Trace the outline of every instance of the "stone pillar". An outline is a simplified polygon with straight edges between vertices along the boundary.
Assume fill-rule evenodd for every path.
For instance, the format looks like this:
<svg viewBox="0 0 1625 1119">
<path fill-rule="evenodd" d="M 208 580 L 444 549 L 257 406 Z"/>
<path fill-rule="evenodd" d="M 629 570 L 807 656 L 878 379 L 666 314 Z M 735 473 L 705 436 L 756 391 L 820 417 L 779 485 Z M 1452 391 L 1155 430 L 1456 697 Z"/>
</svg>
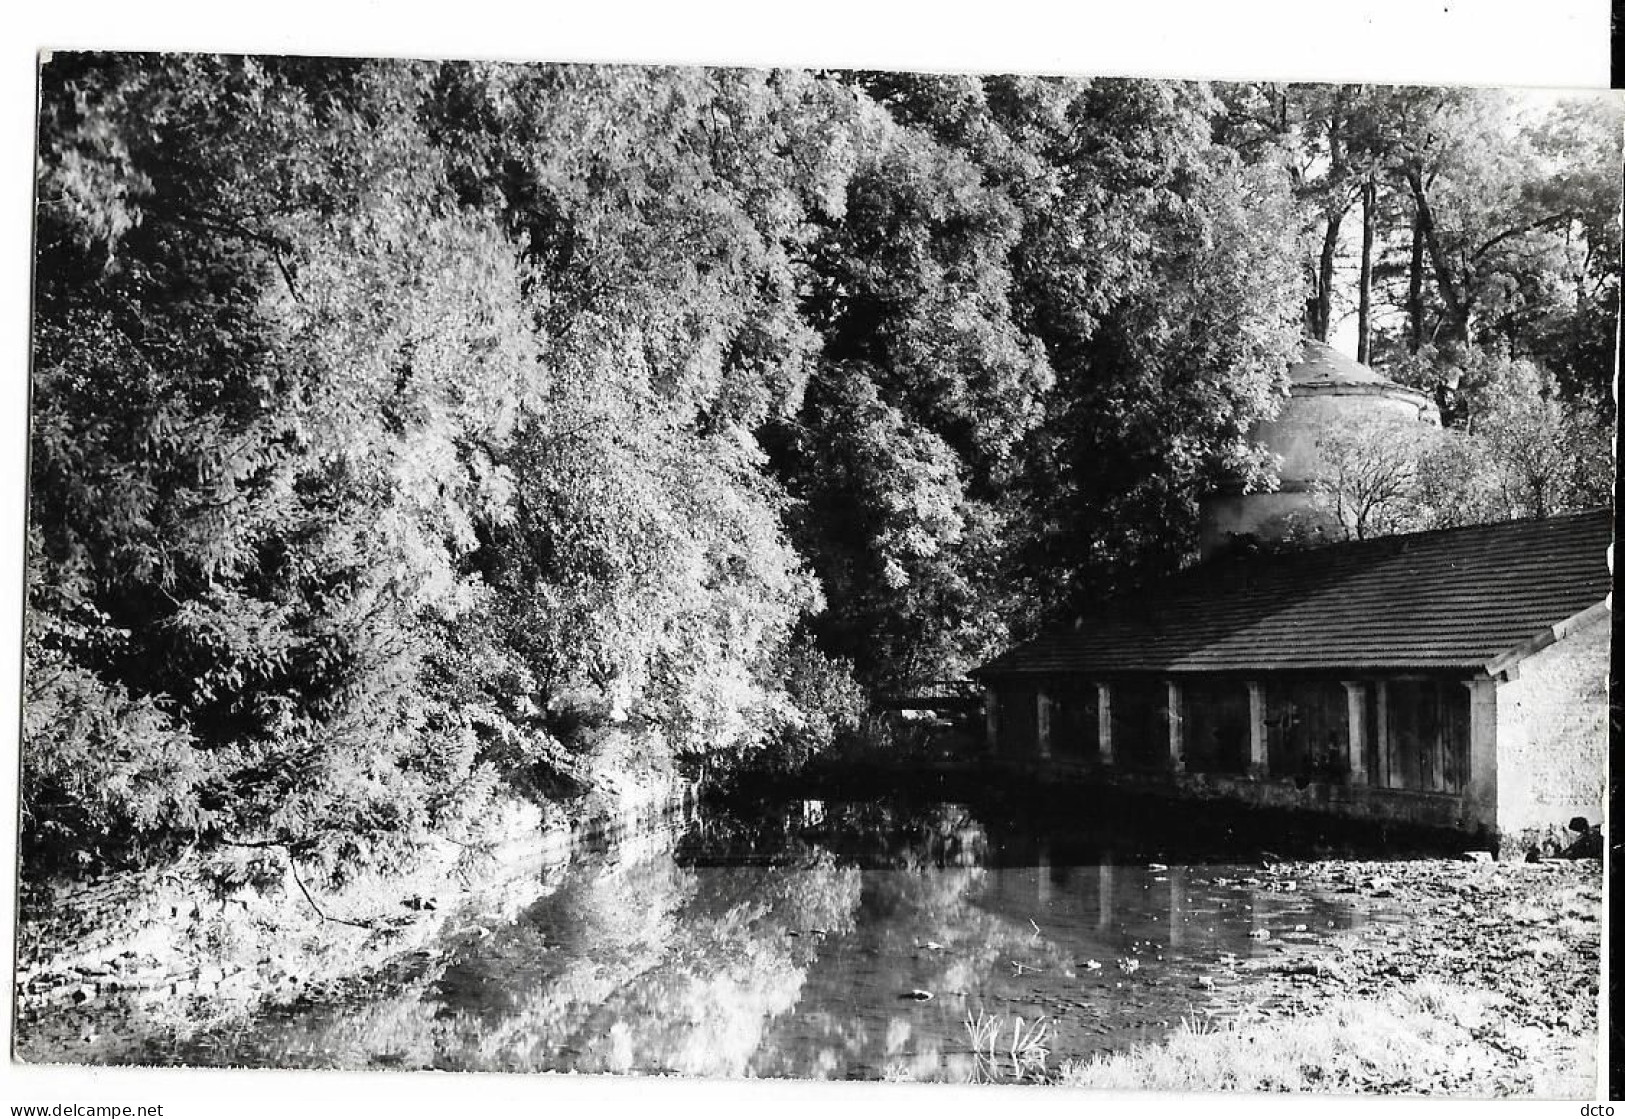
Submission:
<svg viewBox="0 0 1625 1119">
<path fill-rule="evenodd" d="M 1368 781 L 1367 760 L 1367 743 L 1369 739 L 1366 728 L 1366 687 L 1363 682 L 1343 681 L 1342 685 L 1347 692 L 1349 782 L 1353 785 L 1366 785 Z"/>
<path fill-rule="evenodd" d="M 1373 729 L 1375 745 L 1372 780 L 1376 786 L 1386 788 L 1393 787 L 1389 733 L 1388 682 L 1378 680 L 1375 685 L 1376 709 L 1376 725 Z"/>
<path fill-rule="evenodd" d="M 1269 776 L 1268 757 L 1268 742 L 1265 721 L 1266 710 L 1264 684 L 1258 681 L 1248 681 L 1246 685 L 1249 699 L 1249 731 L 1250 753 L 1249 776 L 1260 779 Z"/>
<path fill-rule="evenodd" d="M 1168 760 L 1171 771 L 1176 774 L 1184 772 L 1184 734 L 1181 685 L 1174 681 L 1167 681 L 1167 692 Z"/>
<path fill-rule="evenodd" d="M 1097 683 L 1098 709 L 1098 743 L 1100 763 L 1104 766 L 1114 765 L 1114 757 L 1112 733 L 1112 704 L 1111 685 L 1107 683 Z"/>
<path fill-rule="evenodd" d="M 984 704 L 985 734 L 987 746 L 990 752 L 998 752 L 999 740 L 999 707 L 998 694 L 992 687 L 984 689 Z"/>
<path fill-rule="evenodd" d="M 1036 712 L 1035 716 L 1036 738 L 1036 753 L 1041 758 L 1048 758 L 1051 754 L 1051 725 L 1052 703 L 1048 693 L 1041 688 L 1036 691 Z"/>
<path fill-rule="evenodd" d="M 1464 823 L 1483 827 L 1493 836 L 1497 830 L 1498 796 L 1497 763 L 1497 700 L 1495 679 L 1486 677 L 1463 682 L 1470 692 L 1469 725 L 1468 776 L 1464 806 Z"/>
</svg>

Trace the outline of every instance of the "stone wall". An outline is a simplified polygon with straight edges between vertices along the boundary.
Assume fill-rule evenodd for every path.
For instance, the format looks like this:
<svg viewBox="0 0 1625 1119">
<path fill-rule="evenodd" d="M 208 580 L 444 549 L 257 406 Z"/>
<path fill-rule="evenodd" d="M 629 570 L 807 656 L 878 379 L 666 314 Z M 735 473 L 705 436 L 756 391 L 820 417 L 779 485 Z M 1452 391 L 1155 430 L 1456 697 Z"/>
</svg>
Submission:
<svg viewBox="0 0 1625 1119">
<path fill-rule="evenodd" d="M 1238 805 L 1461 833 L 1464 843 L 1473 840 L 1474 825 L 1467 815 L 1463 797 L 1457 795 L 1385 789 L 1317 780 L 1303 786 L 1293 779 L 1259 779 L 1215 773 L 1172 774 L 1103 768 L 1095 762 L 1060 758 L 1000 757 L 1000 768 L 1027 781 L 1040 781 L 1050 785 L 1114 789 L 1166 799 L 1186 799 L 1197 802 L 1220 801 Z"/>
<path fill-rule="evenodd" d="M 1259 807 L 1327 814 L 1346 818 L 1468 832 L 1470 828 L 1464 817 L 1462 798 L 1454 795 L 1400 791 L 1322 781 L 1301 785 L 1292 780 L 1256 780 L 1213 774 L 1181 776 L 1176 785 L 1180 793 L 1200 799 L 1220 798 Z"/>
<path fill-rule="evenodd" d="M 1425 396 L 1376 379 L 1351 383 L 1294 383 L 1288 403 L 1274 419 L 1255 424 L 1249 439 L 1278 456 L 1277 487 L 1273 492 L 1210 492 L 1202 495 L 1199 512 L 1199 553 L 1206 559 L 1222 550 L 1232 535 L 1250 535 L 1264 541 L 1279 541 L 1294 533 L 1336 539 L 1338 526 L 1323 510 L 1317 509 L 1311 490 L 1324 469 L 1319 442 L 1326 433 L 1373 429 L 1437 426 L 1437 418 Z"/>
<path fill-rule="evenodd" d="M 1566 637 L 1519 663 L 1516 678 L 1497 688 L 1498 826 L 1504 842 L 1523 848 L 1539 841 L 1566 841 L 1565 824 L 1577 814 L 1596 824 L 1601 821 L 1607 781 L 1607 687 L 1611 617 L 1605 610 Z"/>
</svg>

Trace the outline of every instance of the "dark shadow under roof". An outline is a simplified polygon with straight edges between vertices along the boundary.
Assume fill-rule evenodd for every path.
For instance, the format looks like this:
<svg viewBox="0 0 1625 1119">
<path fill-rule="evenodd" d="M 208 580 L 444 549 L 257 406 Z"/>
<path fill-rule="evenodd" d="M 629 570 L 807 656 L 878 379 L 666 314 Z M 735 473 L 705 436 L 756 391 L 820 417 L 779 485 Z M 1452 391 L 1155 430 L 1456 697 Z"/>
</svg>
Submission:
<svg viewBox="0 0 1625 1119">
<path fill-rule="evenodd" d="M 1132 597 L 1113 601 L 1102 618 L 1087 619 L 1074 631 L 1051 634 L 1011 650 L 978 669 L 974 675 L 1168 673 L 1402 669 L 1483 671 L 1487 665 L 1605 599 L 1611 587 L 1606 550 L 1612 539 L 1612 511 L 1604 509 L 1534 520 L 1483 525 L 1340 544 L 1297 552 L 1224 558 L 1197 565 Z"/>
</svg>

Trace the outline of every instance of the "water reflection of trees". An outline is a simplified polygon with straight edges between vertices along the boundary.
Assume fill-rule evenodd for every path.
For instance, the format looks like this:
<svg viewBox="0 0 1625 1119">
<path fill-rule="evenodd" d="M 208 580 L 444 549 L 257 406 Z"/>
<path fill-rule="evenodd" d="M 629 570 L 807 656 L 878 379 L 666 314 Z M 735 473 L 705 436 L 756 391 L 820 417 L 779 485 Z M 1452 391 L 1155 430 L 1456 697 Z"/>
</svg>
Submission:
<svg viewBox="0 0 1625 1119">
<path fill-rule="evenodd" d="M 1068 947 L 1037 935 L 1026 920 L 985 907 L 980 901 L 990 872 L 983 867 L 944 867 L 919 865 L 866 873 L 857 930 L 839 949 L 840 955 L 809 975 L 796 1015 L 775 1020 L 751 1070 L 758 1075 L 877 1077 L 892 1071 L 920 1079 L 969 1079 L 975 1062 L 962 1025 L 968 1008 L 1005 999 L 1004 980 L 1018 961 L 1031 971 L 1064 972 L 1071 962 Z M 917 1002 L 903 996 L 913 991 L 930 992 L 932 999 Z"/>
<path fill-rule="evenodd" d="M 260 1021 L 235 1051 L 220 1037 L 198 1043 L 185 1057 L 280 1065 L 423 1067 L 480 1070 L 670 1071 L 704 1075 L 741 1075 L 761 1040 L 766 1022 L 795 1006 L 807 967 L 824 939 L 851 931 L 859 898 L 859 871 L 816 852 L 795 867 L 742 868 L 721 872 L 679 867 L 667 857 L 574 877 L 563 888 L 534 904 L 518 921 L 487 931 L 472 922 L 445 956 L 393 978 L 391 988 L 347 1004 L 312 1007 Z"/>
<path fill-rule="evenodd" d="M 871 1051 L 871 1039 L 853 1025 L 850 1005 L 813 1023 L 829 1044 L 784 1051 L 764 1036 L 794 1015 L 810 965 L 835 939 L 850 940 L 861 909 L 881 934 L 871 950 L 883 960 L 900 961 L 919 952 L 908 929 L 924 921 L 944 942 L 919 981 L 945 987 L 964 984 L 1001 949 L 986 914 L 972 913 L 966 898 L 981 881 L 986 837 L 966 811 L 948 805 L 907 813 L 886 805 L 822 805 L 814 802 L 793 813 L 700 822 L 678 847 L 682 866 L 657 862 L 624 874 L 588 880 L 541 901 L 519 922 L 444 970 L 428 999 L 437 1004 L 430 1063 L 439 1067 L 516 1069 L 568 1067 L 583 1071 L 667 1071 L 711 1075 L 839 1075 L 853 1054 Z M 863 879 L 852 863 L 888 865 L 902 872 Z M 915 915 L 909 922 L 874 921 L 889 910 Z M 893 1040 L 907 1031 L 900 1017 L 889 1026 Z M 762 865 L 709 868 L 711 861 Z M 895 1002 L 895 992 L 886 990 L 880 1005 Z"/>
<path fill-rule="evenodd" d="M 964 1021 L 975 1014 L 1052 1018 L 1054 1051 L 1063 1057 L 1157 1036 L 1158 1025 L 1198 1012 L 1220 994 L 1209 982 L 1222 960 L 1275 951 L 1301 925 L 1314 940 L 1334 913 L 1322 899 L 1268 890 L 1257 878 L 1220 878 L 1216 869 L 1073 864 L 1072 852 L 1039 844 L 995 853 L 1020 865 L 992 867 L 982 827 L 956 808 L 911 813 L 813 802 L 787 820 L 749 819 L 688 836 L 675 859 L 669 847 L 611 852 L 570 872 L 564 884 L 511 920 L 455 919 L 444 954 L 419 960 L 365 997 L 263 1019 L 248 1034 L 184 1056 L 217 1062 L 490 1070 L 669 1071 L 694 1075 L 967 1079 L 976 1067 Z M 1248 935 L 1267 925 L 1278 935 L 1262 942 Z M 724 865 L 732 843 L 747 865 Z"/>
</svg>

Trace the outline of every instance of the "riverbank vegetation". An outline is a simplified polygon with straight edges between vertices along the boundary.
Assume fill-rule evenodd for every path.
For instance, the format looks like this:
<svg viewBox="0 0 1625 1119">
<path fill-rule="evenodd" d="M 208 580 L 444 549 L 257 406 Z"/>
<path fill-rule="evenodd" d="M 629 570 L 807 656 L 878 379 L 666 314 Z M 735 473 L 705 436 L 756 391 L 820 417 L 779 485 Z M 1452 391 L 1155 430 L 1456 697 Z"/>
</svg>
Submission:
<svg viewBox="0 0 1625 1119">
<path fill-rule="evenodd" d="M 1494 93 L 946 76 L 58 53 L 43 66 L 40 103 L 21 820 L 24 876 L 91 876 L 227 846 L 316 885 L 411 862 L 433 837 L 476 844 L 493 802 L 510 796 L 561 802 L 607 786 L 793 765 L 859 730 L 870 692 L 906 678 L 958 674 L 998 646 L 1190 555 L 1196 493 L 1219 475 L 1269 480 L 1243 436 L 1280 402 L 1310 289 L 1318 315 L 1340 297 L 1317 263 L 1356 194 L 1375 233 L 1362 340 L 1449 406 L 1481 517 L 1593 503 L 1595 485 L 1530 458 L 1542 422 L 1602 439 L 1575 418 L 1605 414 L 1618 260 L 1618 114 L 1595 101 L 1527 118 Z M 1457 498 L 1418 499 L 1408 517 L 1461 515 Z M 1489 383 L 1507 404 L 1490 416 L 1473 392 Z"/>
<path fill-rule="evenodd" d="M 1415 1093 L 1486 1098 L 1516 1094 L 1543 1098 L 1586 1095 L 1589 1082 L 1574 1075 L 1572 1050 L 1562 1053 L 1563 1062 L 1552 1061 L 1553 1054 L 1531 1053 L 1529 1066 L 1513 1074 L 1508 1052 L 1494 1035 L 1496 1001 L 1479 990 L 1423 980 L 1377 998 L 1333 998 L 1314 1012 L 1287 1019 L 1214 1028 L 1188 1018 L 1170 1040 L 1159 1046 L 1067 1066 L 1059 1073 L 1058 1082 L 1076 1087 L 1184 1092 L 1274 1092 L 1281 1091 Z"/>
</svg>

